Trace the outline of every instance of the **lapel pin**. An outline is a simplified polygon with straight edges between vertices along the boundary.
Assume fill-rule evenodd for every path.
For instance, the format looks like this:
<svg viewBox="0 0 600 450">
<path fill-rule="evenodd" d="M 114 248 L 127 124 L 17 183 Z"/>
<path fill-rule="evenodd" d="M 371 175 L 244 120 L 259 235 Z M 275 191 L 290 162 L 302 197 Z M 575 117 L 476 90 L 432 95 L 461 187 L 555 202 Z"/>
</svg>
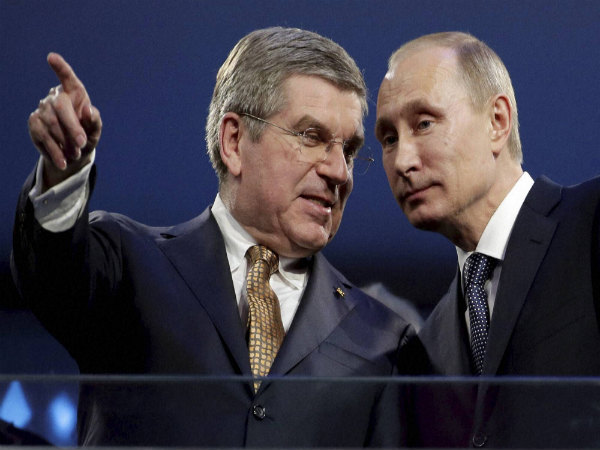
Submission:
<svg viewBox="0 0 600 450">
<path fill-rule="evenodd" d="M 342 289 L 341 287 L 337 287 L 335 291 L 335 292 L 340 298 L 344 298 L 345 297 L 345 293 Z"/>
</svg>

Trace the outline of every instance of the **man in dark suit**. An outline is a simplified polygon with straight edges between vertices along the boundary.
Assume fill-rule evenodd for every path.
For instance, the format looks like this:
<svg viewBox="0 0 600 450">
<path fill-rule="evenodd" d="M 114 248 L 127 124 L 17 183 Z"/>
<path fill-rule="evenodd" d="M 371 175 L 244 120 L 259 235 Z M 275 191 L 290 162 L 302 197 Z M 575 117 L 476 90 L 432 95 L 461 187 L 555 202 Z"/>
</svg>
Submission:
<svg viewBox="0 0 600 450">
<path fill-rule="evenodd" d="M 60 80 L 28 120 L 31 136 L 42 157 L 22 191 L 16 219 L 13 257 L 16 283 L 38 317 L 75 358 L 83 374 L 166 374 L 215 376 L 207 380 L 185 377 L 145 384 L 143 379 L 128 379 L 119 384 L 100 379 L 81 386 L 80 441 L 86 444 L 209 446 L 343 446 L 352 447 L 381 442 L 375 433 L 378 385 L 365 383 L 341 383 L 330 379 L 288 381 L 287 375 L 317 377 L 382 376 L 392 374 L 396 350 L 413 330 L 405 320 L 352 285 L 319 252 L 336 234 L 353 182 L 353 171 L 363 139 L 363 116 L 367 111 L 365 82 L 354 62 L 340 46 L 317 34 L 297 29 L 271 28 L 252 32 L 237 43 L 218 73 L 207 124 L 208 153 L 219 178 L 219 191 L 214 204 L 188 223 L 158 228 L 143 225 L 119 214 L 86 211 L 95 178 L 94 160 L 102 126 L 100 115 L 71 67 L 57 54 L 49 54 L 48 62 Z M 269 373 L 268 381 L 240 379 L 239 375 L 259 377 Z"/>
<path fill-rule="evenodd" d="M 383 148 L 383 162 L 392 191 L 410 222 L 418 228 L 442 234 L 456 246 L 459 269 L 447 295 L 441 300 L 409 347 L 418 358 L 404 358 L 400 363 L 421 361 L 419 372 L 449 375 L 502 375 L 565 376 L 600 375 L 600 351 L 598 278 L 600 178 L 572 187 L 561 187 L 543 176 L 534 182 L 521 168 L 522 152 L 519 138 L 516 101 L 509 74 L 500 59 L 488 46 L 469 34 L 448 32 L 424 36 L 404 45 L 393 54 L 379 92 L 375 133 Z M 598 445 L 599 412 L 585 395 L 587 387 L 573 387 L 571 396 L 552 395 L 551 386 L 524 384 L 497 384 L 498 379 L 476 378 L 472 384 L 418 386 L 413 393 L 416 406 L 415 443 L 428 446 L 549 446 Z"/>
</svg>

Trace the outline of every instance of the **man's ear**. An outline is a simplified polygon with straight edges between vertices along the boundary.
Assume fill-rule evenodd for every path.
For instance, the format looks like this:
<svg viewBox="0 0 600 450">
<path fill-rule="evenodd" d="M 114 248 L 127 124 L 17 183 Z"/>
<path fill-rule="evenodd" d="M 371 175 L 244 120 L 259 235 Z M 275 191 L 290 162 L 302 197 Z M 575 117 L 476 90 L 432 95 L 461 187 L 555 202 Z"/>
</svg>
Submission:
<svg viewBox="0 0 600 450">
<path fill-rule="evenodd" d="M 221 121 L 219 134 L 220 152 L 221 158 L 223 162 L 227 167 L 230 174 L 237 177 L 241 171 L 241 155 L 240 150 L 241 130 L 240 132 L 241 119 L 239 115 L 232 112 L 228 112 L 223 117 Z"/>
<path fill-rule="evenodd" d="M 499 94 L 492 98 L 490 104 L 490 120 L 491 124 L 490 131 L 490 136 L 493 152 L 497 156 L 506 145 L 512 128 L 512 108 L 507 95 Z"/>
</svg>

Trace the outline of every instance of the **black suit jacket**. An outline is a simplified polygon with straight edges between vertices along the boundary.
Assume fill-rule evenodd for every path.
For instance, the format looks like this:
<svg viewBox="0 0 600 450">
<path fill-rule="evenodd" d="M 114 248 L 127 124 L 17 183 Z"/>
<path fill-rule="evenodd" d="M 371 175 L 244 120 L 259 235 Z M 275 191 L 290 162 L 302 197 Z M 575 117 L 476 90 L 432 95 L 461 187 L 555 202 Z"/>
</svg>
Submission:
<svg viewBox="0 0 600 450">
<path fill-rule="evenodd" d="M 45 231 L 34 219 L 31 203 L 26 198 L 34 179 L 30 178 L 24 187 L 18 207 L 14 238 L 13 263 L 17 285 L 39 319 L 64 345 L 77 362 L 83 374 L 158 374 L 218 376 L 202 384 L 186 377 L 178 383 L 159 382 L 153 385 L 135 382 L 86 384 L 81 387 L 80 412 L 80 440 L 87 444 L 210 446 L 294 446 L 361 446 L 370 442 L 375 424 L 373 415 L 381 387 L 376 383 L 341 383 L 323 379 L 293 383 L 285 381 L 289 376 L 327 377 L 388 376 L 394 369 L 394 355 L 401 344 L 413 330 L 405 320 L 352 285 L 319 254 L 314 255 L 309 279 L 297 313 L 270 371 L 275 381 L 264 382 L 255 396 L 250 382 L 239 377 L 251 375 L 244 325 L 240 321 L 223 239 L 209 208 L 189 222 L 172 227 L 150 228 L 121 215 L 99 212 L 82 216 L 71 230 L 56 234 Z"/>
<path fill-rule="evenodd" d="M 600 376 L 600 337 L 598 315 L 599 301 L 598 280 L 600 177 L 573 187 L 562 187 L 543 177 L 535 182 L 519 213 L 509 240 L 500 278 L 490 327 L 482 378 L 450 385 L 440 382 L 428 387 L 418 387 L 413 391 L 416 408 L 414 442 L 419 445 L 433 446 L 547 447 L 596 446 L 600 443 L 600 414 L 597 403 L 598 390 L 587 384 L 574 384 L 567 395 L 565 385 L 540 382 L 536 385 L 529 380 L 521 384 L 500 380 L 497 376 Z M 407 348 L 416 356 L 409 361 L 426 363 L 417 371 L 446 375 L 468 375 L 472 373 L 468 335 L 465 322 L 465 305 L 457 272 L 449 291 L 434 310 L 416 339 Z"/>
</svg>

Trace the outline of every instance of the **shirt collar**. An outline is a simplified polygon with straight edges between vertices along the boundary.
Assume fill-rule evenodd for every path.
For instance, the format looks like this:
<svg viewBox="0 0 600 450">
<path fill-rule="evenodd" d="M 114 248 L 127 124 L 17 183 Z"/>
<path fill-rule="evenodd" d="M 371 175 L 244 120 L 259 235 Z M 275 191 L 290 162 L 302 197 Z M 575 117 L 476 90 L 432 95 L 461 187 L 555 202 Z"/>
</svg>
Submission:
<svg viewBox="0 0 600 450">
<path fill-rule="evenodd" d="M 242 266 L 246 267 L 247 261 L 245 257 L 247 250 L 251 247 L 257 244 L 256 240 L 251 236 L 231 214 L 220 197 L 220 194 L 217 194 L 213 205 L 211 211 L 216 220 L 224 239 L 227 256 L 231 272 L 234 272 Z M 303 289 L 305 277 L 308 272 L 308 259 L 304 258 L 292 258 L 280 257 L 279 262 L 279 273 L 286 282 L 296 289 Z"/>
<path fill-rule="evenodd" d="M 509 238 L 518 214 L 534 182 L 531 176 L 526 172 L 524 172 L 501 203 L 490 219 L 482 234 L 475 251 L 494 258 L 500 261 L 504 258 Z M 473 252 L 467 252 L 456 246 L 456 248 L 461 274 L 466 260 Z"/>
</svg>

